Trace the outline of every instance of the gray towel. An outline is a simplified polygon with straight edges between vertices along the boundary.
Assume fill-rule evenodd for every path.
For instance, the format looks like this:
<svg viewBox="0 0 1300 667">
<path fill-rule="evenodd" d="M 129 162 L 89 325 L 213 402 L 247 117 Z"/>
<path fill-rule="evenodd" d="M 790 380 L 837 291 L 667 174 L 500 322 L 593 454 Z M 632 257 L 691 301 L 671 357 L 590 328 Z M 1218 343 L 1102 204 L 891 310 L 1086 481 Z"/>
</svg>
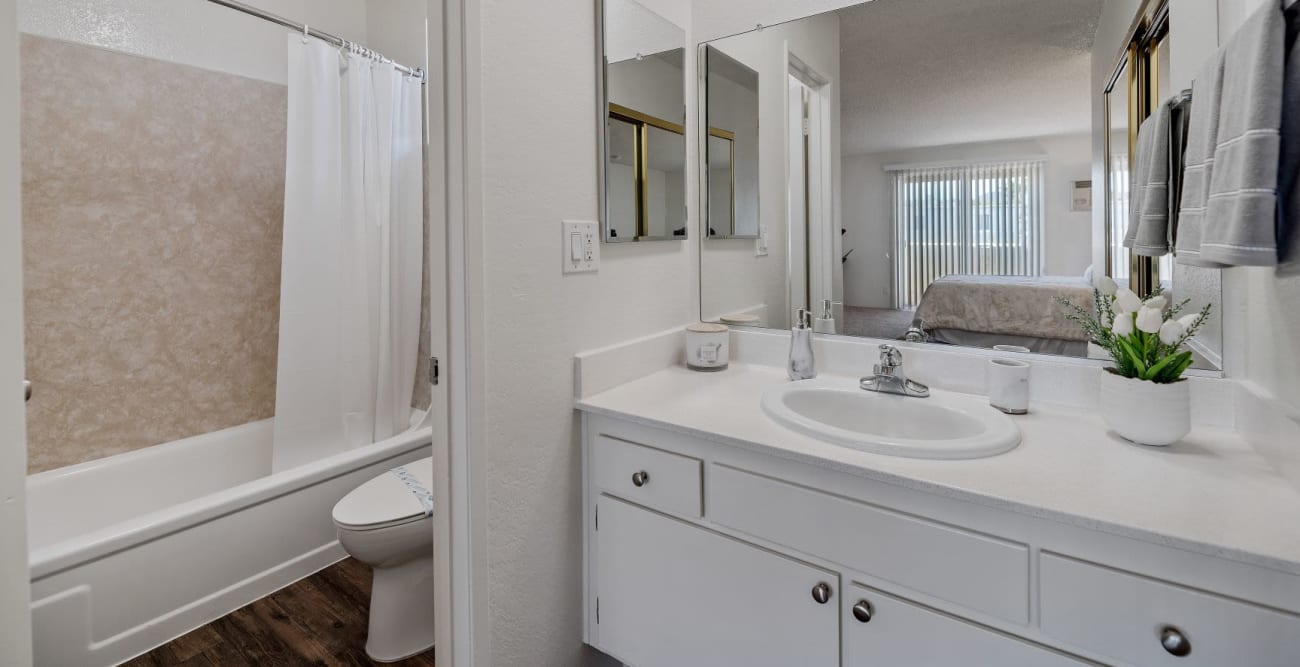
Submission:
<svg viewBox="0 0 1300 667">
<path fill-rule="evenodd" d="M 1179 211 L 1183 186 L 1183 177 L 1184 155 L 1188 138 L 1188 120 L 1192 90 L 1186 89 L 1169 101 L 1167 105 L 1170 113 L 1168 143 L 1168 173 L 1169 177 L 1168 196 L 1168 246 L 1171 252 L 1178 237 Z"/>
<path fill-rule="evenodd" d="M 1296 48 L 1297 35 L 1300 31 L 1300 3 L 1294 3 L 1286 11 L 1286 56 L 1283 90 L 1283 107 L 1281 125 L 1281 146 L 1279 166 L 1279 200 L 1278 223 L 1279 262 L 1276 273 L 1281 276 L 1300 275 L 1300 48 Z"/>
<path fill-rule="evenodd" d="M 1165 255 L 1170 251 L 1169 186 L 1170 112 L 1168 104 L 1162 104 L 1141 124 L 1138 134 L 1134 167 L 1131 178 L 1129 223 L 1124 242 L 1125 247 L 1132 249 L 1134 254 L 1153 257 Z"/>
<path fill-rule="evenodd" d="M 1270 1 L 1260 8 L 1210 61 L 1194 83 L 1176 252 L 1178 263 L 1217 268 L 1246 265 L 1267 266 L 1277 265 L 1276 213 L 1285 37 L 1285 23 L 1279 1 Z"/>
</svg>

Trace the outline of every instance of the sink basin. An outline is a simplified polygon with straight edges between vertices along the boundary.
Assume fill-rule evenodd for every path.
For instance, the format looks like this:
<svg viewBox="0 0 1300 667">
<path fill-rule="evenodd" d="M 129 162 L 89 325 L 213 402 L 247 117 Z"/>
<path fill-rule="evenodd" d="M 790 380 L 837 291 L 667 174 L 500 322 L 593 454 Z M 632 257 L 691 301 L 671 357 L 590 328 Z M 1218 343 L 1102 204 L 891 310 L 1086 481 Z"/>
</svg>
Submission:
<svg viewBox="0 0 1300 667">
<path fill-rule="evenodd" d="M 905 457 L 937 459 L 965 459 L 992 456 L 1012 449 L 1020 443 L 1020 430 L 1009 417 L 990 406 L 985 398 L 935 390 L 929 398 L 906 397 L 862 390 L 853 382 L 844 380 L 814 379 L 773 386 L 764 393 L 762 403 L 764 412 L 781 425 L 813 438 L 868 452 Z"/>
</svg>

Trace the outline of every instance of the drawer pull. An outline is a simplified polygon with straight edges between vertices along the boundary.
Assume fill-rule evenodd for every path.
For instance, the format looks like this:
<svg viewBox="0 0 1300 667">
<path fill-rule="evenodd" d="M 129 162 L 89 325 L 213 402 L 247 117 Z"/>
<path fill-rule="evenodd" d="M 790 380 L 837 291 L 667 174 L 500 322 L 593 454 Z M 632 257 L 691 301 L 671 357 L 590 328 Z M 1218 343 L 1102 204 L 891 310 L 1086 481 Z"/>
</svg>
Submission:
<svg viewBox="0 0 1300 667">
<path fill-rule="evenodd" d="M 632 475 L 632 481 L 635 487 L 642 487 L 649 482 L 649 476 L 647 472 L 643 471 L 638 471 Z"/>
<path fill-rule="evenodd" d="M 813 587 L 811 594 L 814 600 L 820 604 L 825 604 L 832 598 L 832 590 L 828 583 L 821 582 Z"/>
<path fill-rule="evenodd" d="M 867 600 L 863 599 L 857 602 L 852 608 L 852 612 L 855 619 L 862 623 L 869 623 L 873 616 L 873 608 Z"/>
<path fill-rule="evenodd" d="M 1160 638 L 1161 644 L 1166 652 L 1174 656 L 1181 657 L 1187 656 L 1191 650 L 1191 646 L 1190 642 L 1182 632 L 1173 626 L 1165 626 L 1161 631 Z"/>
</svg>

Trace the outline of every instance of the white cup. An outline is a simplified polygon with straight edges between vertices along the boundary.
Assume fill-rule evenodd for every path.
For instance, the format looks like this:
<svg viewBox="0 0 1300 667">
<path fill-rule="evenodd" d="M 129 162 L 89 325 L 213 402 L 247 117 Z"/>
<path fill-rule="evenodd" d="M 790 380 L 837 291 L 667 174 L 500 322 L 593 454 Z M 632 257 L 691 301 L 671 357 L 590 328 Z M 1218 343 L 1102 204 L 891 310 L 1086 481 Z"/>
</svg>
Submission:
<svg viewBox="0 0 1300 667">
<path fill-rule="evenodd" d="M 1025 362 L 1006 359 L 991 359 L 987 368 L 987 388 L 990 404 L 995 408 L 1008 414 L 1021 415 L 1028 413 L 1030 364 Z"/>
</svg>

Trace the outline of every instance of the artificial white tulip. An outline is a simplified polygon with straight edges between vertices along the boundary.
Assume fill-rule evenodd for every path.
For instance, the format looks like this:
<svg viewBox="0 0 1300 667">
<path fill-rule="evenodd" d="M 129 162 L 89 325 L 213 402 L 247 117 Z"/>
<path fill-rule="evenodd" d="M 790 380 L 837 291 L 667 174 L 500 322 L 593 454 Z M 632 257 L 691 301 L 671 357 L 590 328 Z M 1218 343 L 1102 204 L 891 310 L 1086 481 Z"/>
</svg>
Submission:
<svg viewBox="0 0 1300 667">
<path fill-rule="evenodd" d="M 1121 313 L 1116 316 L 1111 328 L 1113 334 L 1121 337 L 1125 337 L 1131 334 L 1134 329 L 1134 318 L 1132 314 L 1125 313 Z"/>
<path fill-rule="evenodd" d="M 1163 311 L 1168 302 L 1164 296 L 1154 296 L 1149 298 L 1144 302 L 1143 306 L 1150 308 Z"/>
<path fill-rule="evenodd" d="M 1138 330 L 1151 334 L 1159 333 L 1163 323 L 1162 311 L 1158 309 L 1146 307 L 1142 307 L 1138 310 L 1135 323 Z"/>
<path fill-rule="evenodd" d="M 1193 313 L 1180 317 L 1177 321 L 1182 325 L 1185 330 L 1192 327 L 1200 317 L 1200 313 Z"/>
<path fill-rule="evenodd" d="M 1095 286 L 1103 296 L 1114 296 L 1119 290 L 1118 284 L 1109 276 L 1102 275 L 1097 278 Z"/>
<path fill-rule="evenodd" d="M 1127 288 L 1119 288 L 1116 294 L 1115 307 L 1118 312 L 1130 313 L 1138 311 L 1142 304 L 1142 300 L 1132 291 Z"/>
<path fill-rule="evenodd" d="M 1166 345 L 1173 345 L 1180 341 L 1187 329 L 1177 320 L 1170 320 L 1161 325 L 1159 332 L 1159 337 L 1161 342 Z"/>
</svg>

